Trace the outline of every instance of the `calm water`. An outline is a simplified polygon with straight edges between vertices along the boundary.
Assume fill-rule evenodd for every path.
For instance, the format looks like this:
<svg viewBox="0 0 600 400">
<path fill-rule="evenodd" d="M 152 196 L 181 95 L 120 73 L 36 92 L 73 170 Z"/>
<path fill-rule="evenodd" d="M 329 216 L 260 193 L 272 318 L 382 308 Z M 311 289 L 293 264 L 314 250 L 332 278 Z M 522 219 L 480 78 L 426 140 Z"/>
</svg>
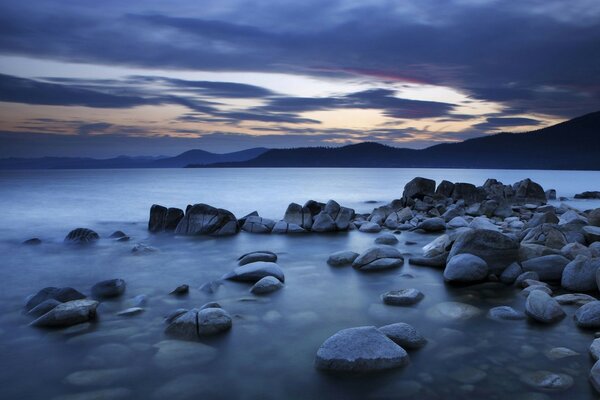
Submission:
<svg viewBox="0 0 600 400">
<path fill-rule="evenodd" d="M 350 268 L 330 268 L 325 261 L 332 251 L 351 250 L 359 252 L 371 246 L 377 235 L 355 232 L 326 235 L 289 236 L 240 234 L 227 239 L 150 237 L 146 231 L 149 206 L 153 203 L 184 208 L 188 203 L 202 202 L 226 208 L 240 216 L 257 209 L 262 216 L 281 218 L 288 203 L 332 199 L 365 213 L 374 207 L 365 200 L 386 202 L 401 196 L 404 183 L 416 176 L 482 184 L 488 176 L 509 183 L 528 177 L 568 198 L 584 190 L 600 190 L 600 172 L 371 169 L 180 169 L 182 170 L 0 171 L 0 250 L 3 288 L 0 293 L 0 398 L 56 398 L 112 388 L 112 398 L 161 399 L 210 398 L 272 399 L 341 398 L 500 399 L 595 398 L 586 376 L 592 364 L 587 352 L 594 333 L 576 330 L 571 317 L 576 308 L 564 307 L 569 316 L 556 325 L 542 327 L 522 321 L 500 323 L 486 319 L 486 310 L 497 305 L 510 305 L 522 310 L 525 300 L 510 288 L 493 284 L 464 288 L 448 288 L 443 284 L 440 271 L 407 265 L 397 270 L 375 274 L 361 274 Z M 411 323 L 429 339 L 428 346 L 410 353 L 411 365 L 382 374 L 350 377 L 319 373 L 313 367 L 314 354 L 324 340 L 342 328 L 365 325 L 382 325 L 397 322 Z M 71 286 L 87 294 L 96 281 L 118 277 L 127 280 L 128 288 L 122 299 L 101 304 L 98 322 L 81 331 L 42 331 L 27 326 L 31 319 L 21 314 L 25 297 L 46 286 Z M 216 351 L 202 346 L 183 347 L 175 360 L 156 352 L 164 343 L 162 316 L 174 309 L 196 307 L 215 299 L 234 317 L 234 327 L 230 333 L 205 343 Z M 245 252 L 264 249 L 277 252 L 287 278 L 284 290 L 259 298 L 249 295 L 249 285 L 227 282 L 212 296 L 199 291 L 199 287 L 233 269 L 237 257 Z M 566 392 L 535 395 L 518 377 L 537 369 L 565 373 L 575 378 L 575 385 Z M 130 243 L 117 243 L 106 239 L 91 248 L 73 249 L 61 244 L 68 230 L 81 226 L 92 228 L 105 237 L 119 228 L 133 237 Z M 464 322 L 434 320 L 426 311 L 444 301 L 462 301 L 482 309 L 482 315 Z M 384 306 L 379 299 L 381 292 L 410 287 L 420 289 L 426 298 L 411 308 Z M 405 254 L 420 254 L 420 248 L 436 236 L 404 232 L 397 247 Z M 145 313 L 131 317 L 117 317 L 114 313 L 131 305 L 131 298 L 141 293 L 149 296 Z M 560 345 L 576 351 L 581 355 L 552 362 L 543 352 Z M 159 248 L 160 252 L 142 256 L 131 255 L 131 247 L 139 241 Z M 109 343 L 125 344 L 128 349 L 117 357 L 94 349 Z M 190 296 L 178 300 L 167 293 L 185 282 L 191 286 Z M 33 235 L 45 241 L 38 247 L 25 247 L 19 243 Z M 571 205 L 584 209 L 600 206 L 599 202 L 571 201 Z"/>
</svg>

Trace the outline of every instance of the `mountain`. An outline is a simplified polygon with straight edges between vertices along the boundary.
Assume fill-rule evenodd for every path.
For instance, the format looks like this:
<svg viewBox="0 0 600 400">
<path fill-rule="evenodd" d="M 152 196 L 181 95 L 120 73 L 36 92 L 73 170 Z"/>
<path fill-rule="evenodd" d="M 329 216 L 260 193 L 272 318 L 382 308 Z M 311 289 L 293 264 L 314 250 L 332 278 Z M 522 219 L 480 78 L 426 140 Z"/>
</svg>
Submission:
<svg viewBox="0 0 600 400">
<path fill-rule="evenodd" d="M 122 168 L 180 168 L 192 164 L 199 166 L 213 163 L 224 162 L 232 162 L 245 161 L 256 157 L 268 150 L 265 148 L 254 148 L 231 153 L 220 154 L 199 150 L 191 150 L 174 157 L 133 157 L 123 156 L 107 159 L 82 158 L 78 157 L 54 157 L 32 158 L 10 158 L 0 159 L 0 169 L 99 169 Z"/>
<path fill-rule="evenodd" d="M 543 169 L 586 170 L 600 170 L 600 112 L 595 112 L 545 128 L 526 133 L 501 133 L 472 139 L 457 143 L 440 144 L 421 150 L 415 150 L 391 147 L 375 143 L 362 143 L 335 148 L 316 148 L 272 149 L 251 160 L 240 162 L 228 162 L 212 164 L 208 167 L 408 167 L 435 168 Z"/>
</svg>

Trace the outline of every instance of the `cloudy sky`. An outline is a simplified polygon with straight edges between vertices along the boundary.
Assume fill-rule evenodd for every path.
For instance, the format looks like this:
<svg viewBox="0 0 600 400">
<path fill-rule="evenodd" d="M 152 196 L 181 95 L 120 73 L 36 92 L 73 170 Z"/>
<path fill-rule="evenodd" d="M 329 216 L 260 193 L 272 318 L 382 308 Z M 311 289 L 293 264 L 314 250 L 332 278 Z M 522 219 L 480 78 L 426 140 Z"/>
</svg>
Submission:
<svg viewBox="0 0 600 400">
<path fill-rule="evenodd" d="M 600 109 L 600 1 L 596 0 L 302 0 L 206 0 L 134 1 L 29 0 L 0 2 L 0 156 L 60 156 L 173 155 L 193 147 L 223 153 L 253 147 L 286 147 L 346 144 L 363 141 L 376 141 L 400 147 L 419 148 L 503 131 L 524 132 Z"/>
</svg>

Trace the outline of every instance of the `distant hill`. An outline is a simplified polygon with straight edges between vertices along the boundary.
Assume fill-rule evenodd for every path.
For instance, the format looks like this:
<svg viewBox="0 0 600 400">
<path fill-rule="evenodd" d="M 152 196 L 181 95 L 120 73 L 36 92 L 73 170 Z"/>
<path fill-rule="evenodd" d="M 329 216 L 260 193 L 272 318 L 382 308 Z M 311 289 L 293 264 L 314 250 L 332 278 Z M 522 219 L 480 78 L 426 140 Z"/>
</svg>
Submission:
<svg viewBox="0 0 600 400">
<path fill-rule="evenodd" d="M 226 162 L 245 161 L 254 158 L 268 150 L 265 148 L 253 148 L 246 150 L 222 154 L 213 153 L 201 150 L 191 150 L 174 157 L 131 157 L 123 156 L 107 159 L 103 159 L 68 157 L 19 158 L 10 158 L 0 159 L 0 169 L 99 169 L 122 168 L 181 168 L 191 164 L 197 165 L 197 166 L 220 162 Z"/>
<path fill-rule="evenodd" d="M 335 148 L 313 147 L 289 149 L 272 149 L 251 160 L 240 162 L 230 162 L 213 164 L 209 167 L 394 167 L 528 169 L 600 170 L 600 112 L 596 112 L 545 128 L 526 133 L 502 133 L 468 140 L 458 143 L 441 144 L 420 150 L 396 148 L 375 143 L 362 143 Z"/>
</svg>

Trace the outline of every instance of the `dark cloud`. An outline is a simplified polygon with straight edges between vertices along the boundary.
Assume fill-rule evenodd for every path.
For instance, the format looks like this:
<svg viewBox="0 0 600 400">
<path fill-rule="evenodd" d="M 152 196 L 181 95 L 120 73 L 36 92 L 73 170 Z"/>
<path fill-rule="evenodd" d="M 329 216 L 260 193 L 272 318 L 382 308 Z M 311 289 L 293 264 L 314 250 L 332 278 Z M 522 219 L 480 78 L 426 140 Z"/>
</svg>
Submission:
<svg viewBox="0 0 600 400">
<path fill-rule="evenodd" d="M 485 122 L 474 125 L 474 128 L 480 129 L 484 131 L 492 129 L 499 129 L 509 127 L 529 127 L 539 125 L 541 124 L 541 121 L 529 118 L 517 117 L 488 117 Z"/>
</svg>

